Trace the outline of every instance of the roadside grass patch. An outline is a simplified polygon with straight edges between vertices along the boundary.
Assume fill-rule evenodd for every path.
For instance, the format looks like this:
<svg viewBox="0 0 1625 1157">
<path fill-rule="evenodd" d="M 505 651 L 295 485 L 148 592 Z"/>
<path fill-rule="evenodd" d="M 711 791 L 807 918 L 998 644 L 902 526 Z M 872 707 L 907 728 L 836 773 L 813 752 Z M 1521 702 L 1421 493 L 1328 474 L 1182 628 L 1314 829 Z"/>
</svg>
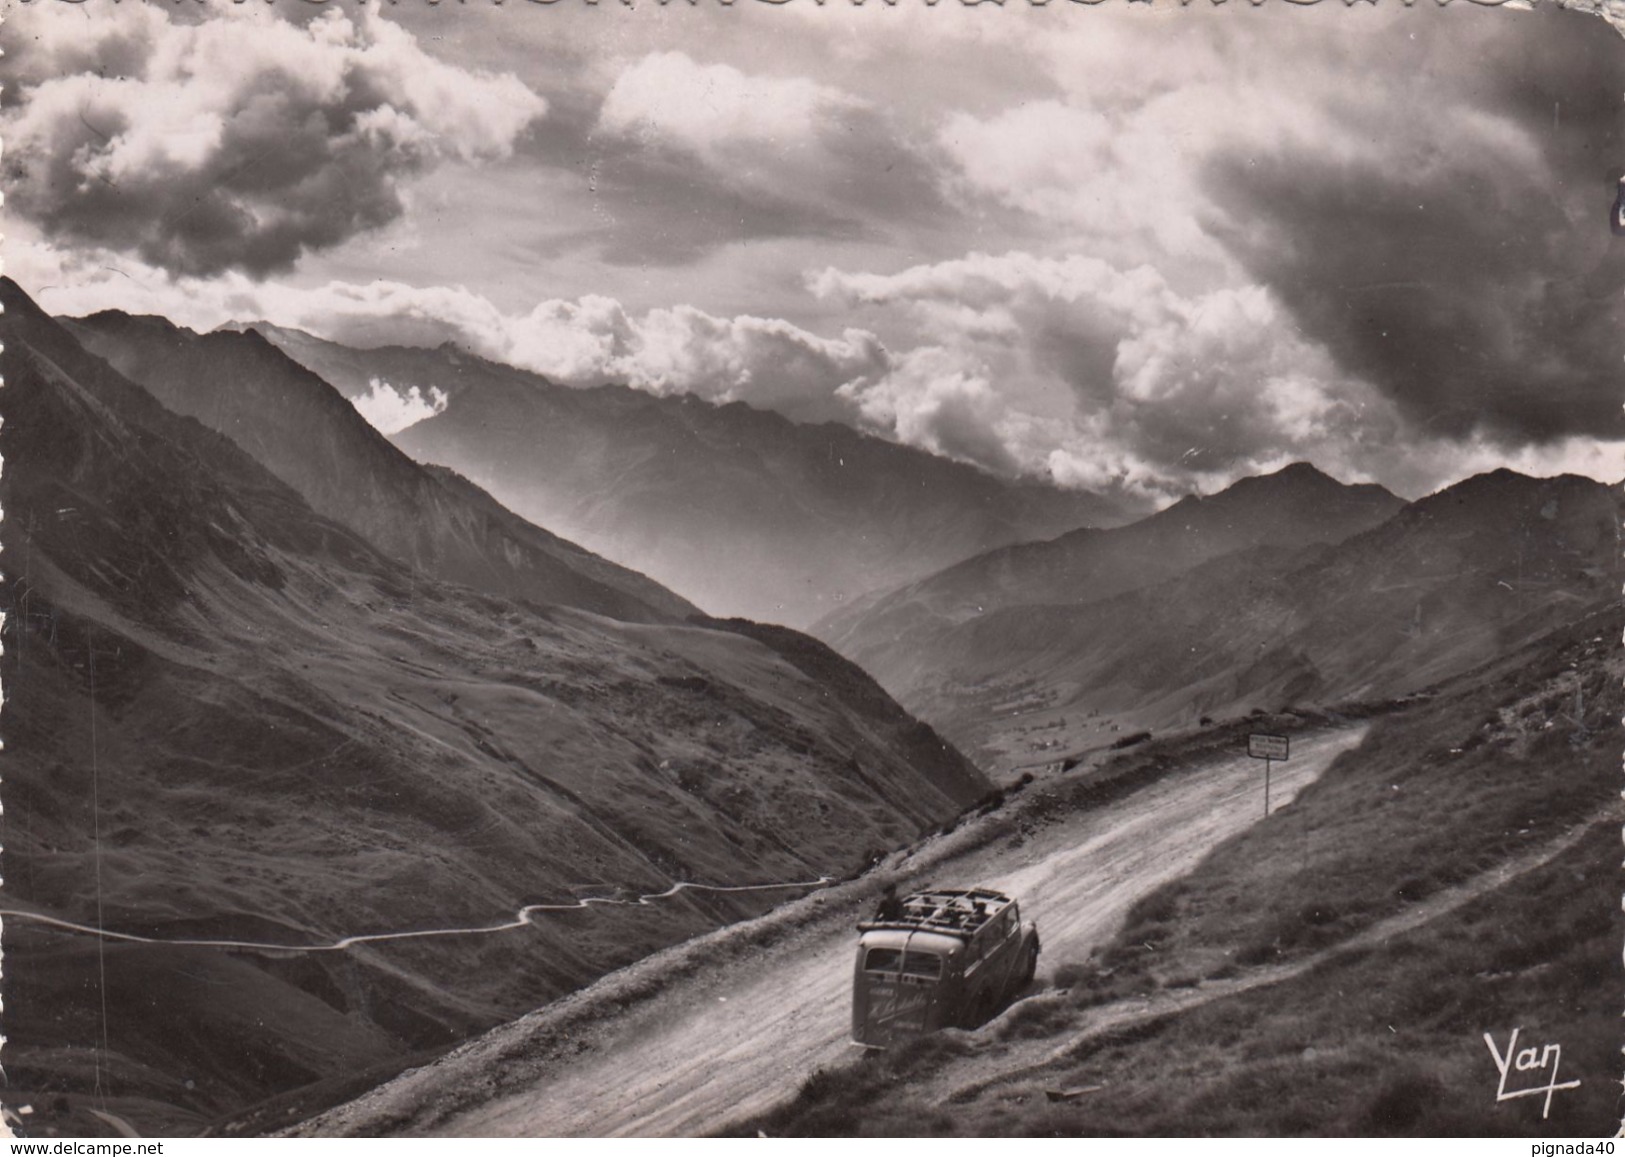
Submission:
<svg viewBox="0 0 1625 1157">
<path fill-rule="evenodd" d="M 1432 699 L 1375 723 L 1360 747 L 1343 754 L 1288 806 L 1217 848 L 1188 876 L 1159 888 L 1129 909 L 1123 928 L 1098 958 L 1108 982 L 1079 984 L 1078 1000 L 1092 1003 L 1182 980 L 1187 962 L 1216 947 L 1237 967 L 1254 967 L 1295 959 L 1336 944 L 1375 922 L 1479 875 L 1552 838 L 1610 798 L 1618 773 L 1620 679 L 1597 652 L 1594 636 L 1618 637 L 1617 612 L 1590 617 L 1557 637 L 1472 674 Z M 1575 715 L 1576 687 L 1583 689 L 1583 714 Z"/>
<path fill-rule="evenodd" d="M 1602 885 L 1615 869 L 1618 824 L 1603 822 L 1551 862 L 1379 948 L 1340 954 L 1294 979 L 1237 994 L 1126 1032 L 1092 1039 L 1072 1057 L 1010 1088 L 993 1088 L 955 1109 L 958 1131 L 972 1135 L 1147 1136 L 1604 1136 L 1616 1127 L 1618 940 L 1617 897 Z M 1562 1074 L 1583 1084 L 1554 1096 L 1550 1120 L 1541 1120 L 1539 1097 L 1495 1104 L 1497 1072 L 1481 1037 L 1488 1030 L 1504 1043 L 1512 1027 L 1523 1026 L 1522 1043 L 1562 1043 Z M 1071 1100 L 1051 1103 L 1044 1090 L 1095 1090 Z M 905 1112 L 888 1098 L 888 1114 Z"/>
<path fill-rule="evenodd" d="M 997 1031 L 1000 1040 L 1044 1039 L 1077 1022 L 1077 1011 L 1072 1005 L 1057 1000 L 1031 1000 L 1018 1003 L 1002 1018 Z"/>
</svg>

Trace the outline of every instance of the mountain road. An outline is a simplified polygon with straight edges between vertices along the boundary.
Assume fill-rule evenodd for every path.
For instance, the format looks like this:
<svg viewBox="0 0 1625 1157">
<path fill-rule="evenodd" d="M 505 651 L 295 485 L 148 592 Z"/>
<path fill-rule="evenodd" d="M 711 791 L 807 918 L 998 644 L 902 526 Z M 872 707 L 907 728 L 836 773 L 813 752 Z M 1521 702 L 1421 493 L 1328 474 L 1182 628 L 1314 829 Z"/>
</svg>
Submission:
<svg viewBox="0 0 1625 1157">
<path fill-rule="evenodd" d="M 856 1055 L 848 1039 L 854 922 L 864 911 L 832 910 L 758 950 L 719 954 L 713 968 L 702 957 L 650 1000 L 603 1000 L 604 1009 L 564 1030 L 542 1010 L 296 1128 L 303 1135 L 398 1132 L 464 1136 L 687 1136 L 710 1133 L 762 1112 L 792 1095 L 815 1069 Z M 1030 838 L 993 841 L 927 865 L 939 885 L 991 885 L 1016 897 L 1043 940 L 1038 984 L 1059 964 L 1082 961 L 1116 931 L 1129 907 L 1160 884 L 1191 871 L 1213 847 L 1262 818 L 1264 768 L 1259 760 L 1229 753 L 1176 769 L 1138 791 L 1097 808 L 1073 812 Z M 1271 810 L 1289 806 L 1296 793 L 1360 740 L 1366 728 L 1356 725 L 1295 738 L 1291 759 L 1273 765 Z M 930 857 L 929 841 L 912 855 Z"/>
</svg>

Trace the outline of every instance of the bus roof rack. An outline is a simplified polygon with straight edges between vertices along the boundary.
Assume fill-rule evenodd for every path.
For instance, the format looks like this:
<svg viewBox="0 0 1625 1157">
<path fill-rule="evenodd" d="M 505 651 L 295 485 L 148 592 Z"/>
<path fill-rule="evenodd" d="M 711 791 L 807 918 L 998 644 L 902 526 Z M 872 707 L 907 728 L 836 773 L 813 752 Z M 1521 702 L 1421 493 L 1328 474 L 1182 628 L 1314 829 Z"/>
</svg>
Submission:
<svg viewBox="0 0 1625 1157">
<path fill-rule="evenodd" d="M 1012 903 L 1010 897 L 991 889 L 977 887 L 966 889 L 931 889 L 913 893 L 900 900 L 901 913 L 859 922 L 859 931 L 887 930 L 929 931 L 967 939 Z"/>
</svg>

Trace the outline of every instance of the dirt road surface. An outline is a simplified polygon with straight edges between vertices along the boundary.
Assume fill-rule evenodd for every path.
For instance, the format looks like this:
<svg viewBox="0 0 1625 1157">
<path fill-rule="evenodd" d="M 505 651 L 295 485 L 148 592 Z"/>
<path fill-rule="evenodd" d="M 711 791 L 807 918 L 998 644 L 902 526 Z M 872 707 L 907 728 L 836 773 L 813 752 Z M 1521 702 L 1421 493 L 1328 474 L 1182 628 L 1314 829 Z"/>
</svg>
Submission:
<svg viewBox="0 0 1625 1157">
<path fill-rule="evenodd" d="M 855 1054 L 848 1040 L 854 920 L 867 913 L 831 910 L 770 947 L 700 967 L 655 998 L 573 1028 L 567 1050 L 549 1038 L 550 1020 L 527 1018 L 298 1128 L 301 1134 L 405 1132 L 460 1136 L 688 1136 L 708 1133 L 765 1110 L 791 1095 L 815 1068 Z M 1040 930 L 1044 948 L 1039 978 L 1059 964 L 1080 960 L 1114 933 L 1128 907 L 1155 887 L 1190 870 L 1217 844 L 1263 817 L 1263 764 L 1240 754 L 1213 759 L 1176 772 L 1103 808 L 1078 813 L 1018 847 L 1005 839 L 935 863 L 930 874 L 941 885 L 985 884 L 1014 894 Z M 1271 810 L 1284 807 L 1339 754 L 1360 742 L 1363 725 L 1294 738 L 1292 759 L 1273 764 Z M 527 1060 L 531 1067 L 517 1087 L 510 1065 Z"/>
</svg>

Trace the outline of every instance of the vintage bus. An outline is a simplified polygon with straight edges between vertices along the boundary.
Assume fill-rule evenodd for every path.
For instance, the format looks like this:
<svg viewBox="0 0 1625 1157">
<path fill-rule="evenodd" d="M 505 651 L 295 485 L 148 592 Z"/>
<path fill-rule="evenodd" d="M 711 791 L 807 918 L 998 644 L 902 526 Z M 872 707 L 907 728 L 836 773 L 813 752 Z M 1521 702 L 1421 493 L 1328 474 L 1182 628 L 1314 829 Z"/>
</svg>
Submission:
<svg viewBox="0 0 1625 1157">
<path fill-rule="evenodd" d="M 911 894 L 888 911 L 858 925 L 860 935 L 855 966 L 852 1030 L 853 1043 L 877 1049 L 944 1027 L 973 1027 L 985 1022 L 1033 981 L 1040 945 L 1035 925 L 1022 923 L 1016 902 L 1004 894 L 984 888 L 931 890 Z"/>
</svg>

